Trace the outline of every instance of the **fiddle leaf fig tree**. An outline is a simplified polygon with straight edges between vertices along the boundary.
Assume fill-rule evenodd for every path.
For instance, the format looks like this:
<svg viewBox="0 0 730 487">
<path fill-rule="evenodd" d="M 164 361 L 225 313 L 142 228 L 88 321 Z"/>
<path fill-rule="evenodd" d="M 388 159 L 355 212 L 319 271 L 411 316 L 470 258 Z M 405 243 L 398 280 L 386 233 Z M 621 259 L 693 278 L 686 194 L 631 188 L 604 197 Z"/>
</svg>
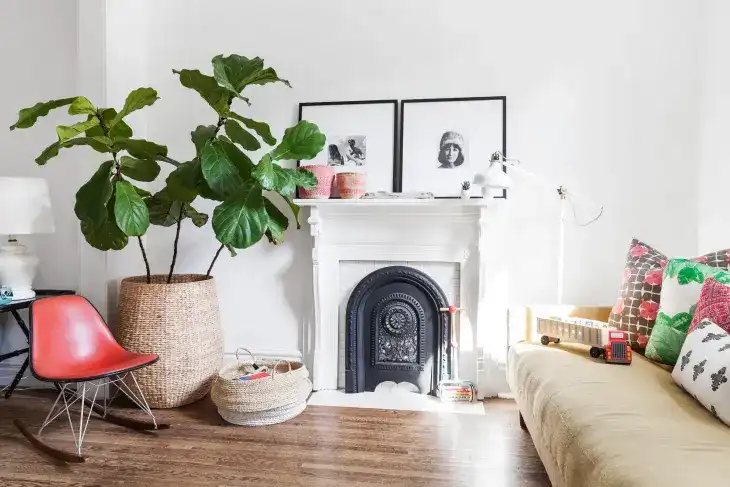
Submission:
<svg viewBox="0 0 730 487">
<path fill-rule="evenodd" d="M 293 200 L 297 187 L 312 189 L 317 183 L 316 177 L 308 170 L 284 168 L 277 163 L 283 160 L 311 160 L 324 148 L 325 137 L 313 123 L 302 121 L 286 130 L 280 142 L 274 137 L 268 124 L 244 116 L 234 111 L 234 102 L 239 101 L 248 106 L 250 101 L 243 93 L 248 86 L 281 83 L 291 87 L 288 81 L 280 78 L 274 69 L 264 67 L 263 59 L 232 55 L 226 57 L 219 55 L 212 59 L 213 77 L 196 70 L 173 70 L 183 86 L 197 92 L 213 111 L 215 123 L 198 126 L 190 133 L 195 152 L 189 161 L 179 162 L 169 157 L 167 147 L 148 140 L 133 138 L 133 130 L 124 120 L 131 113 L 152 105 L 159 99 L 153 88 L 138 88 L 129 94 L 121 110 L 98 107 L 82 96 L 42 102 L 20 110 L 18 120 L 10 130 L 29 128 L 52 110 L 68 106 L 68 114 L 82 119 L 56 127 L 57 140 L 44 149 L 36 159 L 37 165 L 44 165 L 59 154 L 60 150 L 77 146 L 86 146 L 104 155 L 105 160 L 76 194 L 75 214 L 79 218 L 82 233 L 90 245 L 101 250 L 120 250 L 126 247 L 129 237 L 137 237 L 150 283 L 150 268 L 141 238 L 151 225 L 176 228 L 172 261 L 168 275 L 169 283 L 174 271 L 182 221 L 188 217 L 196 227 L 208 224 L 209 216 L 196 210 L 191 204 L 199 197 L 217 202 L 210 225 L 220 244 L 207 271 L 209 275 L 223 247 L 235 256 L 237 250 L 253 246 L 265 237 L 273 244 L 280 244 L 291 220 L 274 202 L 277 198 L 290 210 L 296 225 L 300 229 L 299 208 Z M 175 167 L 167 176 L 164 187 L 153 194 L 137 186 L 136 182 L 153 183 L 161 173 L 160 161 Z M 255 164 L 246 152 L 260 151 L 264 145 L 269 148 Z"/>
</svg>

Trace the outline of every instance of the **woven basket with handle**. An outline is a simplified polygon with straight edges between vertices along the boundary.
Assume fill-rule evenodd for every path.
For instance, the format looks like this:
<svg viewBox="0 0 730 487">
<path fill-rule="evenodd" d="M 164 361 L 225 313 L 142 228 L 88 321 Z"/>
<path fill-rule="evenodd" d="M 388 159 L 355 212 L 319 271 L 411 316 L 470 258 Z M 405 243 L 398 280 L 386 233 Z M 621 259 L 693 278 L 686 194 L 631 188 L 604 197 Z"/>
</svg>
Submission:
<svg viewBox="0 0 730 487">
<path fill-rule="evenodd" d="M 240 349 L 236 351 L 237 362 L 221 369 L 211 391 L 211 398 L 218 408 L 220 414 L 227 421 L 235 424 L 251 426 L 274 424 L 288 420 L 301 413 L 306 407 L 306 401 L 312 390 L 312 385 L 307 368 L 302 363 L 283 360 L 258 360 L 246 349 Z M 270 372 L 270 376 L 252 380 L 239 380 L 244 376 L 263 366 Z M 239 354 L 241 350 L 246 351 L 251 358 L 242 362 Z"/>
<path fill-rule="evenodd" d="M 172 408 L 192 403 L 202 398 L 209 392 L 222 363 L 223 351 L 223 339 L 215 283 L 212 277 L 201 275 L 174 275 L 170 284 L 166 283 L 167 276 L 157 275 L 151 277 L 151 284 L 147 284 L 144 276 L 125 278 L 120 285 L 118 320 L 115 334 L 120 344 L 130 351 L 145 353 L 157 353 L 161 359 L 152 366 L 135 371 L 135 376 L 144 395 L 152 408 Z"/>
</svg>

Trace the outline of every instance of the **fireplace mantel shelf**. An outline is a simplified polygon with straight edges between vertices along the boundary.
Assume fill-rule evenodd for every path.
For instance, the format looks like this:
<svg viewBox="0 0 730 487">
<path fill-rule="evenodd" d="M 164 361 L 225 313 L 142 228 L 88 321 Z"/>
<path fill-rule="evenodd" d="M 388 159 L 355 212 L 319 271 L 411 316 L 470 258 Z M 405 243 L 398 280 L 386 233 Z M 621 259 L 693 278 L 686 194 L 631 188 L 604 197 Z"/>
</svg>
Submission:
<svg viewBox="0 0 730 487">
<path fill-rule="evenodd" d="M 458 198 L 450 199 L 443 198 L 435 199 L 416 199 L 404 198 L 402 199 L 297 199 L 293 201 L 298 205 L 305 207 L 354 207 L 377 206 L 397 207 L 410 206 L 433 207 L 458 207 L 462 206 L 479 207 L 484 207 L 488 206 L 488 200 L 481 198 L 474 198 L 467 200 L 462 200 Z"/>
</svg>

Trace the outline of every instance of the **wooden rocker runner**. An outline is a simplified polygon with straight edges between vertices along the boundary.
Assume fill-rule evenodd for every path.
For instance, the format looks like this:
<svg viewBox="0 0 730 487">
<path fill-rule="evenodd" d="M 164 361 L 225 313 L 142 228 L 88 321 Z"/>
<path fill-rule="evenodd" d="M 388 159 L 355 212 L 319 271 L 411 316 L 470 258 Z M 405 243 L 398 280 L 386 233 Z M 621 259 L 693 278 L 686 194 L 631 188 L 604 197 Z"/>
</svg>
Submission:
<svg viewBox="0 0 730 487">
<path fill-rule="evenodd" d="M 154 364 L 160 358 L 155 354 L 140 354 L 127 351 L 118 344 L 98 311 L 85 298 L 78 296 L 59 296 L 42 299 L 33 303 L 30 308 L 30 362 L 32 375 L 42 381 L 55 383 L 59 393 L 45 420 L 35 436 L 22 421 L 15 419 L 14 424 L 36 449 L 61 461 L 79 463 L 84 462 L 82 447 L 91 415 L 95 413 L 100 419 L 135 430 L 155 430 L 168 429 L 170 425 L 157 423 L 132 371 Z M 99 405 L 97 398 L 100 389 L 112 384 L 151 417 L 151 421 L 140 421 L 111 414 L 107 409 L 113 397 Z M 68 452 L 49 445 L 40 438 L 44 428 L 65 412 L 67 416 L 76 447 L 76 452 Z M 72 419 L 71 408 L 78 404 L 79 414 L 77 422 Z"/>
</svg>

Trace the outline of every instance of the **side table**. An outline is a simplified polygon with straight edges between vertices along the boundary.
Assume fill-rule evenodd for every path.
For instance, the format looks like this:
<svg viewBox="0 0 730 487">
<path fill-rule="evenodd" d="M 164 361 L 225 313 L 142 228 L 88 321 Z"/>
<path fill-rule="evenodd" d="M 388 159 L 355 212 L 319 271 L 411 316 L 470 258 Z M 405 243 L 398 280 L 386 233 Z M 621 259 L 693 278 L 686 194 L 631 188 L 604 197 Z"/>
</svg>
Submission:
<svg viewBox="0 0 730 487">
<path fill-rule="evenodd" d="M 74 295 L 76 291 L 68 290 L 35 290 L 36 294 L 36 298 L 14 301 L 0 306 L 0 313 L 11 313 L 17 324 L 21 329 L 25 335 L 27 340 L 30 340 L 28 327 L 18 312 L 19 310 L 28 309 L 33 302 L 44 297 L 64 295 Z M 6 400 L 11 396 L 29 365 L 29 357 L 28 355 L 5 394 Z M 24 348 L 0 355 L 0 362 L 29 352 L 29 348 Z"/>
</svg>

